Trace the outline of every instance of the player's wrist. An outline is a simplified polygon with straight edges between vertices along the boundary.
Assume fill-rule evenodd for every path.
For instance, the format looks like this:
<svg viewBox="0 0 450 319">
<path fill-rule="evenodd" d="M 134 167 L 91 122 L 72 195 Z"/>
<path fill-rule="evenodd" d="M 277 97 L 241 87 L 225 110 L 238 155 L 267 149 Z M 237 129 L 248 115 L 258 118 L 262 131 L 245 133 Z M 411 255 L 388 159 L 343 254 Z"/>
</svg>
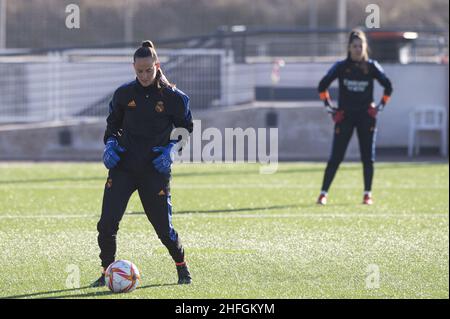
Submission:
<svg viewBox="0 0 450 319">
<path fill-rule="evenodd" d="M 169 149 L 169 153 L 172 161 L 173 161 L 175 154 L 178 152 L 179 148 L 179 142 L 172 139 L 168 145 Z"/>
<path fill-rule="evenodd" d="M 171 140 L 168 145 L 171 149 L 175 148 L 177 146 L 178 142 L 179 141 Z"/>
<path fill-rule="evenodd" d="M 377 107 L 375 107 L 378 112 L 384 111 L 382 110 L 384 109 L 386 105 L 382 99 L 376 106 Z"/>
<path fill-rule="evenodd" d="M 118 142 L 117 138 L 116 138 L 112 136 L 108 138 L 106 142 L 106 145 L 110 145 L 113 146 L 118 144 Z"/>
<path fill-rule="evenodd" d="M 332 99 L 331 98 L 328 91 L 327 90 L 319 93 L 319 98 L 323 101 L 328 100 Z"/>
<path fill-rule="evenodd" d="M 332 114 L 336 113 L 337 109 L 337 107 L 336 107 L 329 101 L 325 103 L 324 102 L 324 106 L 327 112 L 331 114 Z"/>
</svg>

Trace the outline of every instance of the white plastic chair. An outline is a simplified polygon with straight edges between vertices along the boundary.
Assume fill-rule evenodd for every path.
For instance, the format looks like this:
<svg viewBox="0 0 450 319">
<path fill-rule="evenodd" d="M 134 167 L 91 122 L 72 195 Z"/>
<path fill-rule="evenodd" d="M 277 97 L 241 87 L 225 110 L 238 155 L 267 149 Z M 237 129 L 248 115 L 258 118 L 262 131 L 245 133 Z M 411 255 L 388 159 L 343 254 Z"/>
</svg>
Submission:
<svg viewBox="0 0 450 319">
<path fill-rule="evenodd" d="M 431 106 L 429 107 L 422 107 L 416 109 L 410 113 L 409 133 L 408 152 L 408 156 L 411 157 L 419 154 L 420 147 L 420 143 L 419 139 L 420 135 L 420 131 L 439 131 L 441 136 L 440 141 L 440 151 L 442 156 L 446 157 L 448 153 L 447 136 L 447 113 L 446 108 L 437 106 Z"/>
</svg>

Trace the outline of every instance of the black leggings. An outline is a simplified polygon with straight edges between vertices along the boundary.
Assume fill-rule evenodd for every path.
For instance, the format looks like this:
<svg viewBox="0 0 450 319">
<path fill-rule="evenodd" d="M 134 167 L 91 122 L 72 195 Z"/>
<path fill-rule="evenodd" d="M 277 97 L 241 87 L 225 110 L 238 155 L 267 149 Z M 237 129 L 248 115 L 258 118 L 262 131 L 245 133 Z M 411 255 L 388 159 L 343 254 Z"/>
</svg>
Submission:
<svg viewBox="0 0 450 319">
<path fill-rule="evenodd" d="M 363 164 L 364 182 L 364 191 L 371 191 L 372 183 L 374 172 L 375 150 L 376 130 L 376 119 L 363 110 L 356 112 L 348 112 L 344 113 L 344 118 L 340 123 L 336 123 L 334 129 L 334 135 L 331 155 L 326 168 L 322 186 L 322 191 L 328 191 L 341 162 L 343 161 L 347 147 L 356 127 L 359 144 L 361 159 Z"/>
<path fill-rule="evenodd" d="M 169 185 L 169 177 L 166 177 L 156 172 L 147 172 L 139 174 L 135 174 L 117 169 L 110 169 L 105 187 L 103 201 L 101 218 L 97 225 L 98 235 L 98 242 L 100 249 L 100 257 L 102 266 L 106 268 L 115 260 L 116 248 L 116 236 L 119 229 L 119 224 L 123 216 L 130 198 L 134 191 L 138 190 L 139 196 L 148 219 L 153 226 L 160 240 L 166 247 L 175 262 L 180 263 L 184 261 L 184 250 L 177 233 L 173 227 L 172 222 L 172 209 Z"/>
</svg>

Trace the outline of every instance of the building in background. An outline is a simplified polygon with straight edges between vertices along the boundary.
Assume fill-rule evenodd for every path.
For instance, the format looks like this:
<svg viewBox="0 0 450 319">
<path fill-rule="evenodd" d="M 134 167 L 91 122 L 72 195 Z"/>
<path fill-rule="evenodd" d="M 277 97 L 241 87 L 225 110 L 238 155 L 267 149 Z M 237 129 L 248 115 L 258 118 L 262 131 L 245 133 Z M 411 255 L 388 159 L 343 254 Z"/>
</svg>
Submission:
<svg viewBox="0 0 450 319">
<path fill-rule="evenodd" d="M 160 1 L 131 1 L 129 7 L 118 1 L 98 1 L 95 5 L 80 1 L 18 1 L 0 0 L 0 159 L 75 159 L 98 159 L 102 148 L 100 141 L 109 101 L 116 87 L 134 77 L 130 58 L 140 40 L 147 38 L 155 40 L 164 70 L 171 81 L 191 96 L 191 106 L 197 118 L 202 120 L 205 127 L 279 127 L 280 159 L 326 159 L 329 149 L 331 124 L 317 99 L 316 83 L 335 60 L 345 57 L 347 28 L 357 21 L 364 21 L 366 1 L 299 1 L 294 8 L 280 6 L 274 14 L 269 1 L 243 1 L 241 13 L 230 19 L 228 13 L 236 9 L 237 1 L 221 8 L 216 1 L 166 1 L 163 7 Z M 406 154 L 409 141 L 409 116 L 413 110 L 428 107 L 442 107 L 448 115 L 448 29 L 431 25 L 419 27 L 411 21 L 410 28 L 393 27 L 387 8 L 383 14 L 391 27 L 367 30 L 373 57 L 380 60 L 394 83 L 394 96 L 385 114 L 381 114 L 378 146 L 382 154 Z M 70 3 L 79 3 L 82 23 L 79 30 L 68 30 L 64 23 L 64 7 Z M 434 22 L 448 19 L 448 12 L 440 10 L 449 2 L 431 1 L 428 5 L 433 10 L 424 15 L 434 17 Z M 421 143 L 435 154 L 439 154 L 440 135 L 432 132 L 424 135 Z M 42 140 L 47 142 L 38 153 L 27 145 L 28 136 L 42 135 Z M 279 80 L 275 86 L 271 79 L 273 62 L 282 58 L 286 65 L 279 71 Z M 352 143 L 347 156 L 354 158 L 359 156 L 357 145 Z M 146 25 L 157 22 L 166 16 L 166 23 L 144 31 Z M 159 8 L 155 19 L 148 19 L 149 10 Z M 177 20 L 177 10 L 191 19 Z M 228 26 L 222 22 L 245 22 Z M 337 98 L 335 87 L 331 89 L 332 97 Z M 101 13 L 109 19 L 96 19 Z M 310 8 L 296 13 L 296 8 Z M 195 19 L 200 13 L 204 20 Z M 408 22 L 404 16 L 399 23 Z M 388 9 L 393 3 L 385 2 Z M 408 4 L 414 8 L 415 0 Z M 359 7 L 360 15 L 354 14 Z"/>
</svg>

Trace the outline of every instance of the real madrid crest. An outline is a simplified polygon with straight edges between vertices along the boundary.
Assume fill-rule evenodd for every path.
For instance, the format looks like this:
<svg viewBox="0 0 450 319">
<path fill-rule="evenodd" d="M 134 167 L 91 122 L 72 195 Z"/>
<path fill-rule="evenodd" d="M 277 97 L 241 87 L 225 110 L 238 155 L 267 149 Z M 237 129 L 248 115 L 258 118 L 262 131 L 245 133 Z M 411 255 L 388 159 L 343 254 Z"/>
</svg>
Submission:
<svg viewBox="0 0 450 319">
<path fill-rule="evenodd" d="M 158 101 L 156 104 L 155 108 L 156 112 L 160 113 L 164 111 L 165 108 L 164 105 L 163 101 Z"/>
</svg>

